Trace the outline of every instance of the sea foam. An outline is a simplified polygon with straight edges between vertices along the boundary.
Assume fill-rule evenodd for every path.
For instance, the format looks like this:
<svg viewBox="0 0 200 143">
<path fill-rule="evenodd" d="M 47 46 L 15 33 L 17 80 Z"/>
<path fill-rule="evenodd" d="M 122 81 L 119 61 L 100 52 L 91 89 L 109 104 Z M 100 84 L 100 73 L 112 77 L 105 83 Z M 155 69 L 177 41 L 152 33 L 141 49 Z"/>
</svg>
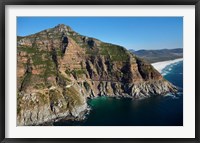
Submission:
<svg viewBox="0 0 200 143">
<path fill-rule="evenodd" d="M 152 65 L 155 69 L 161 73 L 162 73 L 162 71 L 166 66 L 177 63 L 178 62 L 183 61 L 183 58 L 179 58 L 179 59 L 172 60 L 160 62 L 154 63 L 152 63 Z"/>
</svg>

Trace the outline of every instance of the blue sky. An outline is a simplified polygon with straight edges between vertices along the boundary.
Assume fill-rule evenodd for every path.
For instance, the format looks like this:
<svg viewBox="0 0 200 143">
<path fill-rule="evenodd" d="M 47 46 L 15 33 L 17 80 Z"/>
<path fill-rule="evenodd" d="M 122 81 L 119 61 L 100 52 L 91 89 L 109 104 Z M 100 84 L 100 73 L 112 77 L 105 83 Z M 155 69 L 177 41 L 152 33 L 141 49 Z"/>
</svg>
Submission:
<svg viewBox="0 0 200 143">
<path fill-rule="evenodd" d="M 82 35 L 96 38 L 102 41 L 120 45 L 128 49 L 132 49 L 136 50 L 143 49 L 164 49 L 183 48 L 183 17 L 17 17 L 17 36 L 25 36 L 50 28 L 54 27 L 59 24 L 64 24 L 69 26 L 75 31 Z"/>
</svg>

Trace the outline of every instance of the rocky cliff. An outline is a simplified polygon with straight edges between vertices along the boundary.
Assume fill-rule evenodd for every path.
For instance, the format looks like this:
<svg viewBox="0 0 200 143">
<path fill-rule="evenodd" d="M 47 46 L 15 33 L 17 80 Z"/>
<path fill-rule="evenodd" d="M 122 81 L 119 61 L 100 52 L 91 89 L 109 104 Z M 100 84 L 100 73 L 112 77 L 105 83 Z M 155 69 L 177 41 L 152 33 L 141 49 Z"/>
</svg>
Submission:
<svg viewBox="0 0 200 143">
<path fill-rule="evenodd" d="M 43 123 L 65 117 L 71 117 L 76 120 L 82 119 L 88 107 L 87 102 L 87 98 L 93 98 L 99 96 L 128 97 L 135 99 L 140 99 L 149 97 L 155 95 L 164 95 L 169 92 L 174 93 L 178 90 L 173 85 L 166 80 L 148 63 L 131 53 L 121 46 L 105 43 L 99 40 L 81 35 L 72 30 L 71 28 L 62 24 L 53 28 L 45 30 L 35 34 L 24 37 L 17 37 L 17 119 L 17 125 L 34 125 L 43 124 Z"/>
</svg>

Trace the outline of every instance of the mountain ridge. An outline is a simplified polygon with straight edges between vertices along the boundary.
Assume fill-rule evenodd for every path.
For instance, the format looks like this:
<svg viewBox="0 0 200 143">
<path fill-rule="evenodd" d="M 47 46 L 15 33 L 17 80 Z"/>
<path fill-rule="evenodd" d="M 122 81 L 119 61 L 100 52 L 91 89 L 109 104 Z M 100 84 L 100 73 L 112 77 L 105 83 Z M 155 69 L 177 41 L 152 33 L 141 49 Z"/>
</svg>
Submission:
<svg viewBox="0 0 200 143">
<path fill-rule="evenodd" d="M 181 48 L 177 48 L 173 49 L 166 49 L 150 50 L 143 50 L 145 49 L 136 51 L 128 50 L 131 52 L 142 58 L 151 63 L 159 62 L 164 61 L 172 60 L 180 58 L 183 58 L 183 49 Z"/>
<path fill-rule="evenodd" d="M 176 93 L 177 88 L 163 78 L 161 74 L 157 71 L 151 65 L 127 50 L 121 46 L 103 42 L 94 38 L 81 35 L 74 31 L 68 26 L 62 24 L 57 26 L 22 38 L 18 38 L 17 45 L 17 125 L 36 125 L 65 117 L 75 120 L 79 120 L 83 119 L 86 112 L 88 111 L 87 98 L 94 98 L 100 96 L 123 97 L 138 99 L 147 98 L 156 95 L 164 95 L 169 92 Z"/>
</svg>

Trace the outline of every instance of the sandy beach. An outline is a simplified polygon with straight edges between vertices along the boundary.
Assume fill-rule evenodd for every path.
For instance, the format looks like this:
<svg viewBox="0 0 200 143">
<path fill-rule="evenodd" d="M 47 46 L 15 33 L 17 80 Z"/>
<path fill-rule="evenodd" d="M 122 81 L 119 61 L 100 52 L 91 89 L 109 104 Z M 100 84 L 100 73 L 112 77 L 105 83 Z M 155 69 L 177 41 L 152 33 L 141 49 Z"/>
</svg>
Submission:
<svg viewBox="0 0 200 143">
<path fill-rule="evenodd" d="M 164 68 L 169 65 L 183 60 L 183 58 L 179 58 L 179 59 L 172 60 L 160 62 L 154 63 L 152 63 L 152 66 L 161 73 Z"/>
</svg>

